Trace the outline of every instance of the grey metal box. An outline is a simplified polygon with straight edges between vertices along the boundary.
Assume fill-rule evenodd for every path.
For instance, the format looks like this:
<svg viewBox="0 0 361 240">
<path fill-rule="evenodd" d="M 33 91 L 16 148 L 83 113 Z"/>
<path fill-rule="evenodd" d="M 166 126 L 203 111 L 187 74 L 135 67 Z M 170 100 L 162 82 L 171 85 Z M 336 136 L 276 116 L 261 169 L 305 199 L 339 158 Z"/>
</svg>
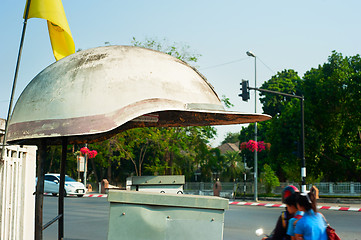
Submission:
<svg viewBox="0 0 361 240">
<path fill-rule="evenodd" d="M 166 193 L 183 194 L 183 186 L 185 183 L 185 179 L 184 175 L 168 175 L 166 176 L 138 176 L 128 177 L 126 181 L 126 190 L 143 191 L 161 193 Z"/>
<path fill-rule="evenodd" d="M 184 195 L 164 194 L 145 192 L 110 190 L 108 196 L 110 207 L 108 240 L 122 239 L 133 240 L 196 240 L 223 240 L 224 212 L 228 207 L 228 200 L 223 198 L 206 196 Z"/>
</svg>

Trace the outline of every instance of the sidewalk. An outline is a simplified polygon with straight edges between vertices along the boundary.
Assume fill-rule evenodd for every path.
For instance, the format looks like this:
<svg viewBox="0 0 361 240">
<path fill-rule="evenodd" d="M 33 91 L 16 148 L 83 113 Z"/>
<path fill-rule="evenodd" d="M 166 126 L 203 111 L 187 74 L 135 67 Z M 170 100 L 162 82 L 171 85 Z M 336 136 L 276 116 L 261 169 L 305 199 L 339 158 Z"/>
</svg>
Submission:
<svg viewBox="0 0 361 240">
<path fill-rule="evenodd" d="M 334 198 L 320 198 L 318 201 L 318 208 L 324 210 L 347 211 L 361 212 L 361 199 L 356 199 Z M 280 199 L 264 199 L 257 202 L 248 199 L 244 200 L 234 200 L 230 199 L 229 202 L 230 205 L 251 206 L 277 207 L 284 208 L 287 206 L 280 201 Z M 84 195 L 83 197 L 107 198 L 107 194 L 100 194 L 96 192 L 91 192 Z"/>
<path fill-rule="evenodd" d="M 361 212 L 361 201 L 359 200 L 349 201 L 343 201 L 337 198 L 338 199 L 327 199 L 327 202 L 324 201 L 326 200 L 321 198 L 318 202 L 318 208 L 324 210 L 346 211 L 348 211 Z M 284 208 L 287 206 L 280 201 L 264 200 L 257 201 L 259 202 L 250 201 L 234 200 L 236 201 L 230 200 L 230 205 L 234 205 L 255 206 L 276 207 Z M 329 201 L 333 201 L 334 202 L 329 202 Z"/>
<path fill-rule="evenodd" d="M 107 197 L 107 194 L 101 194 L 94 192 L 96 193 L 88 193 L 83 195 L 83 197 L 105 197 L 103 198 Z"/>
</svg>

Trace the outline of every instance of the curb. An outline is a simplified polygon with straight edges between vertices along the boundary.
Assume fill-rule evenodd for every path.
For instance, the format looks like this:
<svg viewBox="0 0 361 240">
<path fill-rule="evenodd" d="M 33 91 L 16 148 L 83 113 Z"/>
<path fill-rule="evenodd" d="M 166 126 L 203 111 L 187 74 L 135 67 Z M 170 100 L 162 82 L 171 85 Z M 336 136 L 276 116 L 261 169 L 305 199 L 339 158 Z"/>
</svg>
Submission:
<svg viewBox="0 0 361 240">
<path fill-rule="evenodd" d="M 107 196 L 107 194 L 84 194 L 83 197 L 95 197 L 99 198 L 101 197 L 106 198 Z M 52 196 L 52 193 L 43 193 L 44 196 Z"/>
<path fill-rule="evenodd" d="M 273 207 L 277 207 L 284 208 L 287 206 L 284 204 L 276 204 L 264 203 L 248 202 L 244 202 L 230 201 L 229 204 L 232 205 L 251 206 L 256 206 Z M 344 207 L 326 206 L 320 206 L 316 207 L 319 209 L 326 210 L 343 211 L 346 211 L 361 212 L 361 208 L 348 207 Z"/>
<path fill-rule="evenodd" d="M 107 196 L 107 194 L 84 194 L 83 197 L 97 197 L 97 198 L 101 197 L 106 198 Z"/>
<path fill-rule="evenodd" d="M 248 206 L 258 206 L 269 207 L 280 208 L 284 208 L 287 206 L 284 204 L 264 203 L 250 202 L 243 202 L 233 201 L 229 201 L 229 205 Z M 345 211 L 360 212 L 361 212 L 361 208 L 350 207 L 346 207 L 326 206 L 319 206 L 316 208 L 323 210 Z M 107 198 L 108 195 L 106 194 L 84 194 L 83 197 L 86 198 L 86 197 L 91 198 Z M 51 193 L 44 193 L 44 195 L 51 195 Z"/>
</svg>

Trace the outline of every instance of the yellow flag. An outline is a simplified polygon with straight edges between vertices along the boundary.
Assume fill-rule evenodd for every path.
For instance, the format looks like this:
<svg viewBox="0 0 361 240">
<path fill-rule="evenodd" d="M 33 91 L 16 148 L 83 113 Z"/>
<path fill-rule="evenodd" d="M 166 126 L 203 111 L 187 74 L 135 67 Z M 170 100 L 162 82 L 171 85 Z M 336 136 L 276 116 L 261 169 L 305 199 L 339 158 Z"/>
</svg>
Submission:
<svg viewBox="0 0 361 240">
<path fill-rule="evenodd" d="M 54 55 L 56 60 L 61 59 L 75 52 L 75 47 L 74 43 L 64 10 L 61 0 L 31 0 L 28 18 L 41 18 L 47 20 L 48 29 Z M 25 13 L 24 16 L 25 19 Z"/>
</svg>

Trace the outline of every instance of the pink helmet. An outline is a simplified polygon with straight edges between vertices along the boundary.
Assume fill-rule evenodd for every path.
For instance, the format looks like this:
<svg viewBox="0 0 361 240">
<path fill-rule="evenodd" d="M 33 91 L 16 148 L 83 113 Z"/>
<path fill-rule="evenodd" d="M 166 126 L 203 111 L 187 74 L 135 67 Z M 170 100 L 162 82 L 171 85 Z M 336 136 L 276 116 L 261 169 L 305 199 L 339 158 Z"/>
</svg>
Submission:
<svg viewBox="0 0 361 240">
<path fill-rule="evenodd" d="M 282 201 L 284 204 L 285 199 L 287 198 L 296 192 L 299 192 L 298 188 L 292 185 L 288 185 L 290 186 L 287 186 L 283 189 L 282 194 Z"/>
</svg>

